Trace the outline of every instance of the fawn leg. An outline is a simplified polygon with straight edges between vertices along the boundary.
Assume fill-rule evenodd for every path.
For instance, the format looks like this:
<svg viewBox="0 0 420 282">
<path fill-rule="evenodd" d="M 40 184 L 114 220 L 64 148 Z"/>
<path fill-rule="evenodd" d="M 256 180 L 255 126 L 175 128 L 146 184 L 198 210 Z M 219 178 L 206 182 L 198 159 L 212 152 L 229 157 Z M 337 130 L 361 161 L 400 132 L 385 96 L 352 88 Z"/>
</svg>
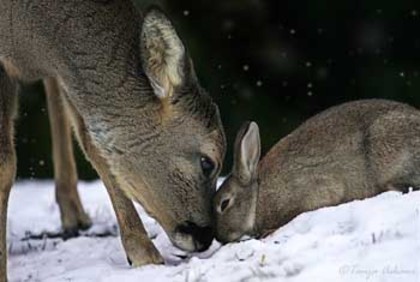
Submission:
<svg viewBox="0 0 420 282">
<path fill-rule="evenodd" d="M 5 282 L 7 279 L 7 257 L 6 234 L 7 212 L 7 204 L 11 188 L 15 177 L 16 169 L 16 159 L 13 141 L 13 118 L 15 113 L 16 103 L 16 93 L 17 85 L 6 73 L 2 65 L 0 63 L 0 282 Z"/>
<path fill-rule="evenodd" d="M 126 252 L 127 258 L 130 264 L 136 267 L 148 264 L 158 264 L 163 263 L 163 259 L 148 236 L 141 220 L 138 215 L 133 203 L 123 192 L 122 187 L 121 188 L 112 174 L 107 163 L 93 143 L 87 131 L 83 121 L 75 108 L 71 105 L 70 101 L 66 100 L 66 105 L 71 115 L 74 128 L 80 144 L 85 154 L 92 164 L 100 176 L 109 194 L 119 224 L 122 243 Z"/>
<path fill-rule="evenodd" d="M 81 203 L 77 188 L 77 170 L 74 158 L 70 124 L 65 110 L 57 81 L 53 78 L 44 80 L 48 105 L 49 116 L 52 140 L 54 169 L 56 192 L 56 200 L 59 206 L 60 210 L 62 226 L 65 238 L 77 236 L 79 230 L 83 230 L 88 229 L 91 225 L 91 221 L 89 217 L 85 212 Z"/>
</svg>

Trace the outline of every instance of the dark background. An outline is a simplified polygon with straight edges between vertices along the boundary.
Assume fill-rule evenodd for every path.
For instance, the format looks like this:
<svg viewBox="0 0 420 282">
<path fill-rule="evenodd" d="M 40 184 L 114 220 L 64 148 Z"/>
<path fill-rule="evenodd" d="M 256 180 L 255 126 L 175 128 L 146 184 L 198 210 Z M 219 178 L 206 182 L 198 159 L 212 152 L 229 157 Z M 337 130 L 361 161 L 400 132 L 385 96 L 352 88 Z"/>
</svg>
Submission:
<svg viewBox="0 0 420 282">
<path fill-rule="evenodd" d="M 229 144 L 229 148 L 224 172 L 230 169 L 231 157 L 231 144 L 241 123 L 246 120 L 256 120 L 260 126 L 264 153 L 282 137 L 312 115 L 333 105 L 362 98 L 386 98 L 406 102 L 420 108 L 420 3 L 416 1 L 337 1 L 223 0 L 215 1 L 193 0 L 181 0 L 143 1 L 137 0 L 138 7 L 144 8 L 151 4 L 158 4 L 167 12 L 191 54 L 201 83 L 211 94 L 219 105 Z M 17 125 L 18 178 L 52 178 L 49 127 L 45 100 L 41 83 L 24 87 L 20 100 L 20 116 Z M 79 176 L 84 180 L 97 177 L 78 151 Z"/>
</svg>

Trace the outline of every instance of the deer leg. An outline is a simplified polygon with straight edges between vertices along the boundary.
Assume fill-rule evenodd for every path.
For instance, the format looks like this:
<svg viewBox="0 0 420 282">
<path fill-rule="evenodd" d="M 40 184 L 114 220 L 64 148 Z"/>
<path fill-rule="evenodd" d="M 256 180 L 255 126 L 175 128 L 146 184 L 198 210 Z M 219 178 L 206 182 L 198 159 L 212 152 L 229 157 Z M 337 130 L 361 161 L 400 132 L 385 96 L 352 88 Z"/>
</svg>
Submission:
<svg viewBox="0 0 420 282">
<path fill-rule="evenodd" d="M 0 282 L 5 282 L 7 279 L 7 257 L 6 234 L 7 212 L 7 204 L 11 188 L 15 177 L 16 169 L 16 159 L 13 141 L 13 118 L 15 114 L 16 102 L 16 93 L 17 85 L 6 73 L 2 65 L 0 63 Z"/>
<path fill-rule="evenodd" d="M 130 265 L 137 267 L 148 264 L 162 264 L 164 261 L 160 254 L 148 236 L 143 224 L 137 213 L 131 200 L 125 196 L 125 195 L 116 183 L 114 178 L 108 175 L 108 176 L 104 178 L 104 183 L 106 187 L 115 211 L 120 229 L 120 233 L 122 242 L 127 255 L 127 259 Z"/>
<path fill-rule="evenodd" d="M 135 208 L 133 203 L 125 194 L 110 171 L 109 166 L 98 150 L 92 142 L 81 117 L 71 103 L 66 99 L 66 105 L 70 112 L 78 140 L 85 154 L 92 164 L 100 176 L 106 188 L 111 200 L 118 221 L 122 243 L 126 252 L 127 258 L 130 264 L 136 267 L 148 264 L 159 264 L 163 263 L 163 259 L 158 251 L 151 241 Z"/>
<path fill-rule="evenodd" d="M 51 132 L 54 169 L 56 192 L 56 200 L 59 206 L 61 217 L 62 226 L 65 238 L 73 237 L 78 235 L 78 231 L 88 229 L 91 225 L 91 220 L 84 210 L 77 190 L 77 169 L 75 164 L 70 124 L 65 110 L 57 81 L 52 78 L 44 80 L 46 92 Z"/>
</svg>

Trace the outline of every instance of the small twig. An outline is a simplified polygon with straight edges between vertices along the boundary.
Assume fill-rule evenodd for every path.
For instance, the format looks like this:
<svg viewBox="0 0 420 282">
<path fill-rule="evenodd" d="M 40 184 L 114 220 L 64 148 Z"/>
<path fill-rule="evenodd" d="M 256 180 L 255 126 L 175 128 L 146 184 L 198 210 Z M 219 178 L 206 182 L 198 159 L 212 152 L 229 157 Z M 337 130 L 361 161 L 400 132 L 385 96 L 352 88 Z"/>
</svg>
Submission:
<svg viewBox="0 0 420 282">
<path fill-rule="evenodd" d="M 61 232 L 43 232 L 39 234 L 26 234 L 26 236 L 19 241 L 23 241 L 38 240 L 55 239 L 64 239 L 62 240 L 70 239 L 65 233 Z M 101 238 L 108 237 L 117 237 L 116 233 L 110 232 L 103 232 L 105 233 L 100 233 L 90 234 L 88 233 L 84 234 L 82 233 L 77 236 L 76 236 L 72 238 L 83 237 Z"/>
</svg>

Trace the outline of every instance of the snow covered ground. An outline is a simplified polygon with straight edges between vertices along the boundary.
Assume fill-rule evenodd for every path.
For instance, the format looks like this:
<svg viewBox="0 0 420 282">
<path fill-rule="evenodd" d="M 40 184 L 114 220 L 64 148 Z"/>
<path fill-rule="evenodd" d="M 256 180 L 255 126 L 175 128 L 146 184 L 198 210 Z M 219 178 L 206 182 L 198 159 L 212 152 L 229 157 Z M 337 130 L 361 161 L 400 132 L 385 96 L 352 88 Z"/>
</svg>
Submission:
<svg viewBox="0 0 420 282">
<path fill-rule="evenodd" d="M 8 230 L 9 258 L 9 277 L 11 281 L 213 281 L 301 281 L 305 282 L 350 281 L 388 281 L 420 282 L 420 192 L 413 192 L 405 195 L 395 192 L 388 192 L 374 198 L 322 209 L 301 215 L 266 239 L 245 241 L 221 247 L 216 241 L 207 252 L 181 259 L 176 255 L 183 253 L 173 247 L 156 222 L 144 214 L 139 206 L 139 211 L 152 238 L 166 260 L 166 265 L 131 269 L 127 264 L 125 255 L 119 239 L 115 219 L 107 194 L 100 182 L 80 183 L 79 187 L 84 204 L 95 225 L 83 236 L 63 242 L 59 239 L 47 239 L 37 240 L 27 239 L 29 235 L 39 234 L 45 231 L 58 233 L 60 225 L 58 208 L 54 202 L 53 182 L 20 182 L 13 188 L 9 210 Z M 103 238 L 94 234 L 112 234 Z"/>
</svg>

